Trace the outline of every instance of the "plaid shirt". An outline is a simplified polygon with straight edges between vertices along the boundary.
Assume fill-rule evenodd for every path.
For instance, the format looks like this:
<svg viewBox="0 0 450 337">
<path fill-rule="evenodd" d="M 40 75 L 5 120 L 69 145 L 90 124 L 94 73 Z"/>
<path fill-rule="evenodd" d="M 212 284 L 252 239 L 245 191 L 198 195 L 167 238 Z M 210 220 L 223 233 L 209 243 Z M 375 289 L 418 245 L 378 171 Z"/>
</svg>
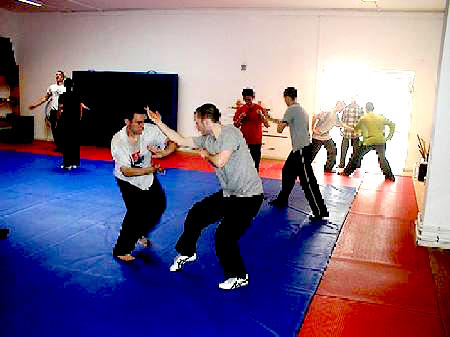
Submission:
<svg viewBox="0 0 450 337">
<path fill-rule="evenodd" d="M 351 104 L 350 104 L 343 110 L 341 121 L 346 124 L 347 124 L 352 127 L 355 127 L 358 123 L 360 119 L 363 115 L 364 111 L 361 107 L 356 104 L 355 105 Z M 347 129 L 341 129 L 341 135 L 345 138 L 356 138 L 360 136 L 361 135 L 360 131 L 351 131 Z"/>
</svg>

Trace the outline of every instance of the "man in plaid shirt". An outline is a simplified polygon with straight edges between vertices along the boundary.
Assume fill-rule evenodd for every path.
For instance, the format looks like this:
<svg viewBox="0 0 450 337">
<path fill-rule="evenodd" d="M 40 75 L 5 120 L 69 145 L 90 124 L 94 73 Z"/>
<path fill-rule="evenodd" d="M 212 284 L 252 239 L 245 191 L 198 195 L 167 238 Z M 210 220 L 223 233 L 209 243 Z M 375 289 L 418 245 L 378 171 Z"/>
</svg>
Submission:
<svg viewBox="0 0 450 337">
<path fill-rule="evenodd" d="M 353 148 L 353 155 L 356 155 L 357 151 L 358 151 L 360 132 L 356 130 L 346 129 L 342 129 L 341 133 L 343 137 L 341 145 L 340 168 L 345 168 L 345 161 L 350 141 Z M 363 108 L 358 105 L 354 97 L 352 97 L 352 101 L 343 111 L 341 121 L 351 127 L 355 127 L 358 123 L 364 112 Z M 360 167 L 360 162 L 358 162 L 356 167 Z"/>
</svg>

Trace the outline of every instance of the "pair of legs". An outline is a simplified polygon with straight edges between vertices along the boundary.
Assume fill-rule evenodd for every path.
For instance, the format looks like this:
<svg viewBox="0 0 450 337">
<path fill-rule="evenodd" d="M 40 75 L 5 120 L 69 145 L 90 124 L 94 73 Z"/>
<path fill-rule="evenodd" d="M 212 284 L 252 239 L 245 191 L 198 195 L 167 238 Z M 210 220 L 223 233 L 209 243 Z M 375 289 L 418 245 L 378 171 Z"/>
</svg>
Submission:
<svg viewBox="0 0 450 337">
<path fill-rule="evenodd" d="M 344 169 L 345 165 L 345 161 L 350 141 L 353 149 L 353 152 L 351 157 L 356 155 L 358 149 L 361 144 L 360 143 L 359 138 L 345 138 L 345 136 L 342 140 L 341 147 L 340 163 L 339 167 Z M 358 162 L 357 165 L 358 169 L 360 166 L 360 162 Z"/>
<path fill-rule="evenodd" d="M 116 178 L 117 183 L 121 191 L 122 195 L 127 211 L 123 220 L 121 229 L 113 251 L 113 255 L 124 260 L 132 260 L 129 256 L 133 250 L 137 241 L 143 236 L 146 236 L 156 225 L 159 221 L 166 207 L 166 196 L 156 176 L 154 176 L 154 180 L 152 186 L 147 190 L 142 190 L 135 186 L 125 181 Z"/>
<path fill-rule="evenodd" d="M 194 204 L 189 211 L 184 224 L 184 229 L 176 245 L 176 249 L 178 253 L 184 256 L 193 256 L 196 252 L 196 244 L 202 230 L 211 224 L 221 220 L 215 232 L 215 244 L 216 254 L 223 269 L 226 279 L 235 277 L 245 279 L 247 274 L 243 260 L 240 254 L 240 248 L 238 242 L 240 238 L 250 226 L 253 219 L 257 214 L 263 201 L 263 195 L 259 195 L 248 197 L 224 197 L 222 191 L 219 191 Z"/>
<path fill-rule="evenodd" d="M 390 167 L 389 163 L 386 158 L 385 155 L 386 144 L 374 144 L 365 146 L 363 145 L 358 148 L 358 152 L 354 155 L 352 157 L 343 172 L 343 175 L 350 175 L 354 172 L 357 167 L 357 164 L 361 162 L 362 158 L 371 150 L 375 150 L 378 156 L 379 162 L 380 167 L 386 179 L 394 181 L 395 179 Z"/>
<path fill-rule="evenodd" d="M 311 160 L 313 161 L 320 150 L 322 146 L 324 146 L 327 152 L 327 160 L 324 167 L 324 171 L 328 171 L 328 172 L 332 171 L 333 168 L 336 163 L 336 159 L 337 151 L 336 146 L 333 140 L 332 139 L 326 140 L 320 140 L 313 138 L 312 141 L 312 149 Z"/>
<path fill-rule="evenodd" d="M 57 110 L 51 109 L 50 111 L 50 115 L 48 119 L 49 122 L 51 127 L 52 134 L 56 148 L 57 151 L 62 152 L 62 143 L 60 137 L 60 130 L 61 130 L 58 124 Z"/>
<path fill-rule="evenodd" d="M 315 177 L 311 164 L 312 145 L 311 144 L 297 151 L 291 151 L 291 152 L 286 160 L 282 170 L 282 189 L 278 195 L 276 205 L 287 205 L 289 196 L 295 184 L 296 179 L 298 177 L 305 196 L 309 203 L 314 217 L 319 218 L 328 216 L 328 212 Z"/>
<path fill-rule="evenodd" d="M 261 150 L 262 144 L 248 144 L 248 147 L 250 151 L 250 153 L 255 163 L 255 166 L 258 172 L 259 172 L 259 168 L 261 157 Z"/>
</svg>

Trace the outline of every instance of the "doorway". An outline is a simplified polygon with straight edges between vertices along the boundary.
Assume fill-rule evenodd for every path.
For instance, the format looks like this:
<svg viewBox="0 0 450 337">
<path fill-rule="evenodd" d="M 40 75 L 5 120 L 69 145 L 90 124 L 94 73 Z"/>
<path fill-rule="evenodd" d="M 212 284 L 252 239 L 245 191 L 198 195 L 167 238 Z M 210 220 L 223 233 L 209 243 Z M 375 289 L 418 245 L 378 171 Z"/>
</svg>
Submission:
<svg viewBox="0 0 450 337">
<path fill-rule="evenodd" d="M 391 166 L 393 173 L 398 175 L 404 173 L 408 144 L 408 137 L 412 108 L 412 101 L 415 73 L 411 71 L 393 70 L 375 70 L 356 68 L 333 67 L 322 70 L 319 77 L 318 104 L 318 111 L 332 108 L 338 100 L 343 100 L 348 104 L 353 96 L 360 107 L 365 108 L 366 102 L 372 102 L 375 108 L 375 112 L 383 115 L 395 124 L 395 132 L 393 138 L 387 143 L 386 156 Z M 361 169 L 367 172 L 380 173 L 376 152 L 372 151 L 363 158 Z M 330 133 L 336 144 L 338 151 L 338 162 L 340 154 L 340 149 L 342 137 L 338 128 L 334 128 Z M 315 163 L 324 163 L 326 159 L 326 151 L 322 149 L 315 159 Z M 352 151 L 351 147 L 347 154 L 347 163 Z"/>
</svg>

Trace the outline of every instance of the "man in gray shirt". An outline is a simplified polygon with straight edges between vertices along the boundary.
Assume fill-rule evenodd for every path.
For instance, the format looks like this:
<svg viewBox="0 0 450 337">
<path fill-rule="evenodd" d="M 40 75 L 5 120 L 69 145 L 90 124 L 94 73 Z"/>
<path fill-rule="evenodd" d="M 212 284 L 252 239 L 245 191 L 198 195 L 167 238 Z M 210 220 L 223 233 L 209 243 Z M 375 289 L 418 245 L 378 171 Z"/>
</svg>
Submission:
<svg viewBox="0 0 450 337">
<path fill-rule="evenodd" d="M 249 281 L 248 275 L 241 256 L 238 241 L 250 226 L 253 218 L 257 215 L 263 200 L 263 190 L 262 183 L 254 164 L 246 143 L 239 129 L 231 125 L 223 126 L 219 123 L 220 114 L 218 109 L 212 104 L 207 103 L 196 109 L 195 116 L 196 127 L 201 134 L 200 137 L 185 138 L 170 128 L 162 122 L 158 113 L 148 110 L 149 117 L 169 139 L 181 146 L 197 148 L 200 155 L 214 166 L 222 189 L 215 193 L 194 204 L 189 211 L 184 224 L 184 230 L 175 246 L 179 254 L 175 259 L 169 271 L 180 271 L 186 262 L 196 261 L 196 243 L 201 234 L 202 230 L 211 224 L 221 220 L 216 230 L 215 237 L 216 254 L 225 274 L 225 281 L 218 284 L 220 288 L 226 290 L 234 289 L 248 285 Z"/>
<path fill-rule="evenodd" d="M 312 169 L 311 162 L 311 148 L 309 128 L 309 116 L 296 100 L 297 98 L 297 90 L 293 87 L 289 87 L 284 90 L 284 99 L 288 107 L 282 120 L 278 121 L 277 132 L 281 133 L 287 125 L 290 129 L 292 145 L 292 149 L 282 169 L 282 188 L 276 199 L 270 202 L 272 205 L 278 207 L 286 207 L 288 204 L 288 198 L 295 184 L 296 177 L 299 177 L 300 184 L 308 201 L 313 213 L 309 218 L 313 221 L 317 221 L 329 216 L 328 212 Z"/>
</svg>

